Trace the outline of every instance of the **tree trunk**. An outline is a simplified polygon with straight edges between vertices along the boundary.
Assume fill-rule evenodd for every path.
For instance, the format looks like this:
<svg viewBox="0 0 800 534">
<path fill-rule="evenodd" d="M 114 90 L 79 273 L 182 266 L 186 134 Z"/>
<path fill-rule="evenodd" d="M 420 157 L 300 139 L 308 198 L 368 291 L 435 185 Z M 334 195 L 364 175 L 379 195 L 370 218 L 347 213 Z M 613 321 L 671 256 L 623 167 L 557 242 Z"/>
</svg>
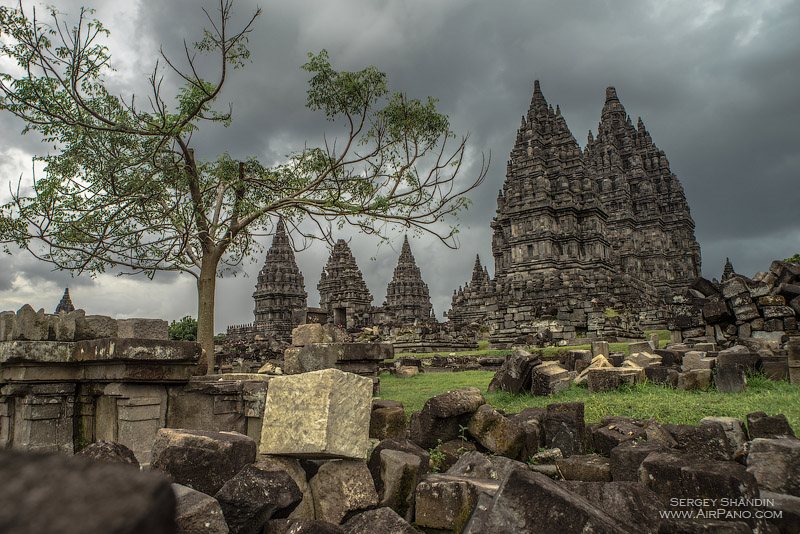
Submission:
<svg viewBox="0 0 800 534">
<path fill-rule="evenodd" d="M 201 370 L 207 374 L 213 374 L 215 361 L 214 352 L 214 321 L 216 274 L 218 260 L 212 255 L 207 255 L 202 258 L 200 276 L 198 280 L 198 311 L 197 340 L 204 350 L 199 363 Z"/>
</svg>

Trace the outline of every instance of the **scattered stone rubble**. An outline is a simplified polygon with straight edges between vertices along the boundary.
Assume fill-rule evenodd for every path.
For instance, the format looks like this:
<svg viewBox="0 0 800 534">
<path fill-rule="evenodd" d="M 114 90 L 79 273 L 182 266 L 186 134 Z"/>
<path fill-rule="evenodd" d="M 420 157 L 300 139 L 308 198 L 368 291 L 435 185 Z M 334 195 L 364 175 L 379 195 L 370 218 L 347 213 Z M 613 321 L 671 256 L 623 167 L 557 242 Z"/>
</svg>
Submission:
<svg viewBox="0 0 800 534">
<path fill-rule="evenodd" d="M 268 533 L 414 533 L 420 530 L 480 534 L 520 532 L 650 532 L 796 532 L 800 521 L 800 442 L 783 416 L 752 413 L 743 421 L 733 418 L 705 418 L 700 425 L 662 425 L 655 421 L 612 416 L 587 425 L 582 403 L 561 403 L 507 415 L 491 407 L 476 388 L 455 390 L 430 398 L 406 427 L 402 404 L 371 399 L 368 379 L 331 369 L 271 379 L 260 448 L 253 438 L 234 432 L 163 429 L 156 434 L 148 467 L 140 474 L 131 463 L 132 453 L 120 444 L 106 443 L 84 449 L 83 458 L 32 455 L 14 451 L 0 451 L 0 475 L 3 479 L 0 530 L 11 533 L 51 530 L 70 533 L 92 531 L 89 521 L 147 532 Z M 663 511 L 703 513 L 697 518 L 664 517 Z M 92 511 L 81 503 L 92 502 Z"/>
<path fill-rule="evenodd" d="M 673 313 L 674 319 L 670 327 L 686 342 L 713 342 L 724 347 L 736 344 L 743 344 L 755 351 L 762 349 L 778 350 L 784 347 L 788 336 L 798 335 L 798 317 L 800 313 L 800 265 L 773 260 L 768 271 L 758 273 L 751 279 L 732 271 L 718 284 L 699 277 L 687 292 L 683 303 L 674 307 Z"/>
</svg>

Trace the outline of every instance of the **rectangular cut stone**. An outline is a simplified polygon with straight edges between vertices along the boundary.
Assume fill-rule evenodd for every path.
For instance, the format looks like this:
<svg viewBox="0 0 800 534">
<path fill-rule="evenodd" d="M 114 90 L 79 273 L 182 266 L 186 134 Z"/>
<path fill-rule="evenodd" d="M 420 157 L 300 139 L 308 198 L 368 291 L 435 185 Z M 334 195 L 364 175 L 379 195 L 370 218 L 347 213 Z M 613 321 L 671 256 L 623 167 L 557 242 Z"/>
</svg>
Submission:
<svg viewBox="0 0 800 534">
<path fill-rule="evenodd" d="M 781 318 L 786 317 L 794 317 L 794 310 L 787 306 L 763 306 L 763 315 L 765 319 Z"/>
<path fill-rule="evenodd" d="M 263 421 L 260 450 L 261 454 L 272 454 L 305 457 L 366 459 L 369 446 L 369 427 L 373 384 L 371 379 L 333 369 L 326 369 L 297 375 L 273 377 L 269 384 Z"/>
<path fill-rule="evenodd" d="M 159 319 L 133 318 L 117 320 L 119 338 L 133 338 L 144 339 L 165 340 L 169 340 L 167 321 Z"/>
<path fill-rule="evenodd" d="M 733 309 L 736 319 L 740 321 L 746 321 L 760 317 L 757 306 L 754 304 L 747 304 L 747 305 L 736 307 Z"/>
<path fill-rule="evenodd" d="M 722 283 L 722 290 L 723 296 L 727 299 L 734 297 L 736 295 L 749 291 L 742 280 L 738 278 L 732 278 Z"/>
</svg>

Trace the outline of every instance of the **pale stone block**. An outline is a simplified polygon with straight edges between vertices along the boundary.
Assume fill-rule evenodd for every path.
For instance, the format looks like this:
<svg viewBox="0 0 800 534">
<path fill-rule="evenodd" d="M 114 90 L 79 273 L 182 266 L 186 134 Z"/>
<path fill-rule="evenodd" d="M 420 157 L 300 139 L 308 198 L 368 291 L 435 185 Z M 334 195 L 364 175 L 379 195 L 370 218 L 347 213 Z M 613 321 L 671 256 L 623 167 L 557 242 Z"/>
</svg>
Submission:
<svg viewBox="0 0 800 534">
<path fill-rule="evenodd" d="M 372 394 L 372 379 L 334 369 L 327 369 L 296 375 L 272 377 L 268 388 L 263 422 L 260 453 L 305 457 L 367 459 L 369 447 L 369 430 Z"/>
</svg>

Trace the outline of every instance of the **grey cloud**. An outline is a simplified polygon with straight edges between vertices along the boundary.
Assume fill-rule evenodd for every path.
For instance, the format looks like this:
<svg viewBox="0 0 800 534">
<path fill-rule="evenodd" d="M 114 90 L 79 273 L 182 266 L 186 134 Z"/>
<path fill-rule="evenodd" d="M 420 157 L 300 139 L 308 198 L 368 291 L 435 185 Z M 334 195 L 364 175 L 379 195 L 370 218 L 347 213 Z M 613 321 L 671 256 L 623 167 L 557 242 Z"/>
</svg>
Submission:
<svg viewBox="0 0 800 534">
<path fill-rule="evenodd" d="M 705 276 L 719 276 L 726 255 L 746 275 L 767 268 L 770 261 L 800 250 L 800 220 L 795 216 L 800 194 L 796 181 L 800 170 L 796 126 L 800 120 L 800 103 L 795 94 L 800 82 L 800 5 L 791 1 L 760 3 L 732 0 L 701 4 L 691 1 L 553 2 L 517 0 L 499 3 L 451 0 L 438 2 L 353 0 L 322 3 L 306 1 L 268 3 L 250 40 L 254 63 L 232 73 L 222 99 L 234 105 L 234 125 L 202 132 L 196 138 L 199 153 L 212 160 L 224 149 L 236 157 L 256 155 L 268 163 L 278 161 L 288 152 L 334 132 L 333 126 L 304 107 L 307 75 L 299 69 L 308 52 L 328 48 L 336 68 L 357 69 L 373 63 L 388 74 L 390 86 L 416 97 L 434 96 L 458 133 L 470 132 L 471 155 L 491 154 L 492 162 L 485 184 L 471 195 L 473 208 L 461 217 L 461 250 L 451 251 L 426 238 L 411 242 L 439 315 L 447 309 L 452 291 L 468 279 L 476 252 L 492 272 L 489 225 L 520 116 L 528 110 L 533 79 L 539 78 L 548 101 L 559 106 L 578 142 L 585 145 L 587 131 L 597 127 L 606 85 L 614 85 L 631 117 L 642 116 L 656 143 L 666 152 L 685 189 L 702 249 Z M 132 24 L 118 20 L 118 28 L 138 28 L 127 49 L 111 51 L 121 67 L 146 75 L 152 67 L 152 51 L 162 42 L 167 52 L 180 53 L 182 39 L 196 40 L 203 16 L 197 1 L 140 1 Z M 252 320 L 252 290 L 263 256 L 242 268 L 247 277 L 225 278 L 219 284 L 217 326 Z M 382 300 L 396 260 L 396 251 L 360 236 L 350 244 L 378 305 Z M 322 243 L 298 254 L 312 305 L 316 302 L 316 284 L 328 253 Z M 21 126 L 0 113 L 1 143 L 30 153 L 42 149 L 31 136 L 19 137 Z M 190 283 L 176 281 L 169 287 L 185 287 L 189 293 L 170 313 L 193 308 Z M 254 0 L 236 3 L 238 21 L 255 8 Z M 103 6 L 98 16 L 109 15 L 112 33 L 119 16 Z M 464 168 L 464 180 L 476 175 L 476 163 Z M 79 0 L 55 2 L 72 10 Z M 120 78 L 137 89 L 136 77 Z M 393 243 L 396 249 L 403 238 L 400 231 Z"/>
</svg>

